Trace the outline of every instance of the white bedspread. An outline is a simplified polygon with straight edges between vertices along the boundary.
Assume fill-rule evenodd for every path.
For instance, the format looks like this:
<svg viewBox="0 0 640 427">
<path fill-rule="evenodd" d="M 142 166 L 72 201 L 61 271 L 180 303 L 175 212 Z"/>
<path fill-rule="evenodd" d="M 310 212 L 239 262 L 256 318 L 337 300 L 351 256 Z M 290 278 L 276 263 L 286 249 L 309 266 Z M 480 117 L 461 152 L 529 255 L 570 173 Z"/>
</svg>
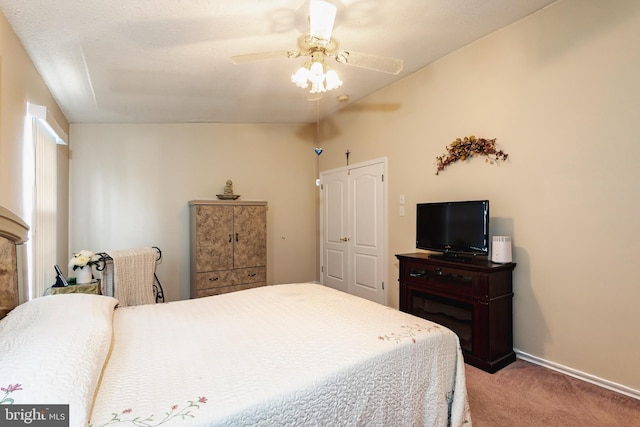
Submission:
<svg viewBox="0 0 640 427">
<path fill-rule="evenodd" d="M 292 284 L 265 287 L 200 299 L 163 304 L 117 308 L 114 314 L 114 336 L 110 355 L 97 392 L 91 420 L 92 426 L 116 425 L 241 426 L 335 425 L 356 426 L 458 426 L 471 425 L 464 376 L 464 364 L 457 337 L 449 330 L 425 320 L 315 284 Z"/>
</svg>

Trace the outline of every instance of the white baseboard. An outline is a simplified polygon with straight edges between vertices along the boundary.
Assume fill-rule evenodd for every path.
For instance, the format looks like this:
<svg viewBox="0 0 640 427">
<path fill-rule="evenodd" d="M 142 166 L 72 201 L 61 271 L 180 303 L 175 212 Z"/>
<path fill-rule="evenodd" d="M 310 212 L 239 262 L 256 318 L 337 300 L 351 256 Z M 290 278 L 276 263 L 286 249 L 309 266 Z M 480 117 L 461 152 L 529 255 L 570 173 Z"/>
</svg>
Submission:
<svg viewBox="0 0 640 427">
<path fill-rule="evenodd" d="M 587 373 L 583 372 L 528 354 L 517 349 L 513 349 L 517 357 L 528 362 L 548 368 L 570 376 L 593 384 L 630 397 L 640 400 L 640 391 L 632 388 L 603 379 Z"/>
</svg>

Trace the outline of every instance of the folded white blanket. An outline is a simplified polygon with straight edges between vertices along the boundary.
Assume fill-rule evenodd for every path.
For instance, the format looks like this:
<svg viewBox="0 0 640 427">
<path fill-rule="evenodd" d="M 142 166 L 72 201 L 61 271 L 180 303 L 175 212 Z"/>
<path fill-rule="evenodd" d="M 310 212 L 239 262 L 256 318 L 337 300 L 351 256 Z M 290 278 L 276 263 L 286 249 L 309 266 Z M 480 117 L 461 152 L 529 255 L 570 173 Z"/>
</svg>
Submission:
<svg viewBox="0 0 640 427">
<path fill-rule="evenodd" d="M 157 251 L 151 247 L 141 248 L 111 251 L 107 253 L 113 258 L 114 270 L 114 296 L 119 302 L 119 306 L 125 306 L 149 304 L 155 303 L 153 291 L 154 276 L 156 265 Z"/>
</svg>

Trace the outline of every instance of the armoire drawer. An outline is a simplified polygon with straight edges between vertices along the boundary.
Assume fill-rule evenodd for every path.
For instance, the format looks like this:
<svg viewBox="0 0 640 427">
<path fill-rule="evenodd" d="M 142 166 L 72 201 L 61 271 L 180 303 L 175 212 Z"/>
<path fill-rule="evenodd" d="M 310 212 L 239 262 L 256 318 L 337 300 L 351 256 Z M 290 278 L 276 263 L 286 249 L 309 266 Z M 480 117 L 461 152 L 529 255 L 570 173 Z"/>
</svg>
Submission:
<svg viewBox="0 0 640 427">
<path fill-rule="evenodd" d="M 197 273 L 196 278 L 196 289 L 198 290 L 230 286 L 235 284 L 234 279 L 234 270 L 220 270 L 218 271 L 201 273 Z"/>
<path fill-rule="evenodd" d="M 262 282 L 266 283 L 266 267 L 253 267 L 248 268 L 229 270 L 221 270 L 212 272 L 198 273 L 196 279 L 196 287 L 197 291 L 208 289 L 236 287 L 240 285 Z"/>
<path fill-rule="evenodd" d="M 248 268 L 235 269 L 233 272 L 233 284 L 243 284 L 259 282 L 266 282 L 266 267 L 252 267 Z"/>
<path fill-rule="evenodd" d="M 266 286 L 266 282 L 255 282 L 251 283 L 239 284 L 236 285 L 222 286 L 205 289 L 197 289 L 197 298 L 210 296 L 222 294 L 249 289 L 262 286 Z"/>
</svg>

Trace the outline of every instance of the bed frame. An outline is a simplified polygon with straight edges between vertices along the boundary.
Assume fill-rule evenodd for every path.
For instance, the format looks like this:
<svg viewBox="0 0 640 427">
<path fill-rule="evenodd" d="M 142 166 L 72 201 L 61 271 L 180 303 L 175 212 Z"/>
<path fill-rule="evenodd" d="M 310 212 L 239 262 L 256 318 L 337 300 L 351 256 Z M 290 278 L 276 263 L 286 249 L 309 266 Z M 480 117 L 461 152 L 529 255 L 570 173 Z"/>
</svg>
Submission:
<svg viewBox="0 0 640 427">
<path fill-rule="evenodd" d="M 20 270 L 18 265 L 17 246 L 27 242 L 29 228 L 26 223 L 15 214 L 4 207 L 0 206 L 0 319 L 20 303 L 19 292 L 19 283 L 18 279 Z"/>
</svg>

